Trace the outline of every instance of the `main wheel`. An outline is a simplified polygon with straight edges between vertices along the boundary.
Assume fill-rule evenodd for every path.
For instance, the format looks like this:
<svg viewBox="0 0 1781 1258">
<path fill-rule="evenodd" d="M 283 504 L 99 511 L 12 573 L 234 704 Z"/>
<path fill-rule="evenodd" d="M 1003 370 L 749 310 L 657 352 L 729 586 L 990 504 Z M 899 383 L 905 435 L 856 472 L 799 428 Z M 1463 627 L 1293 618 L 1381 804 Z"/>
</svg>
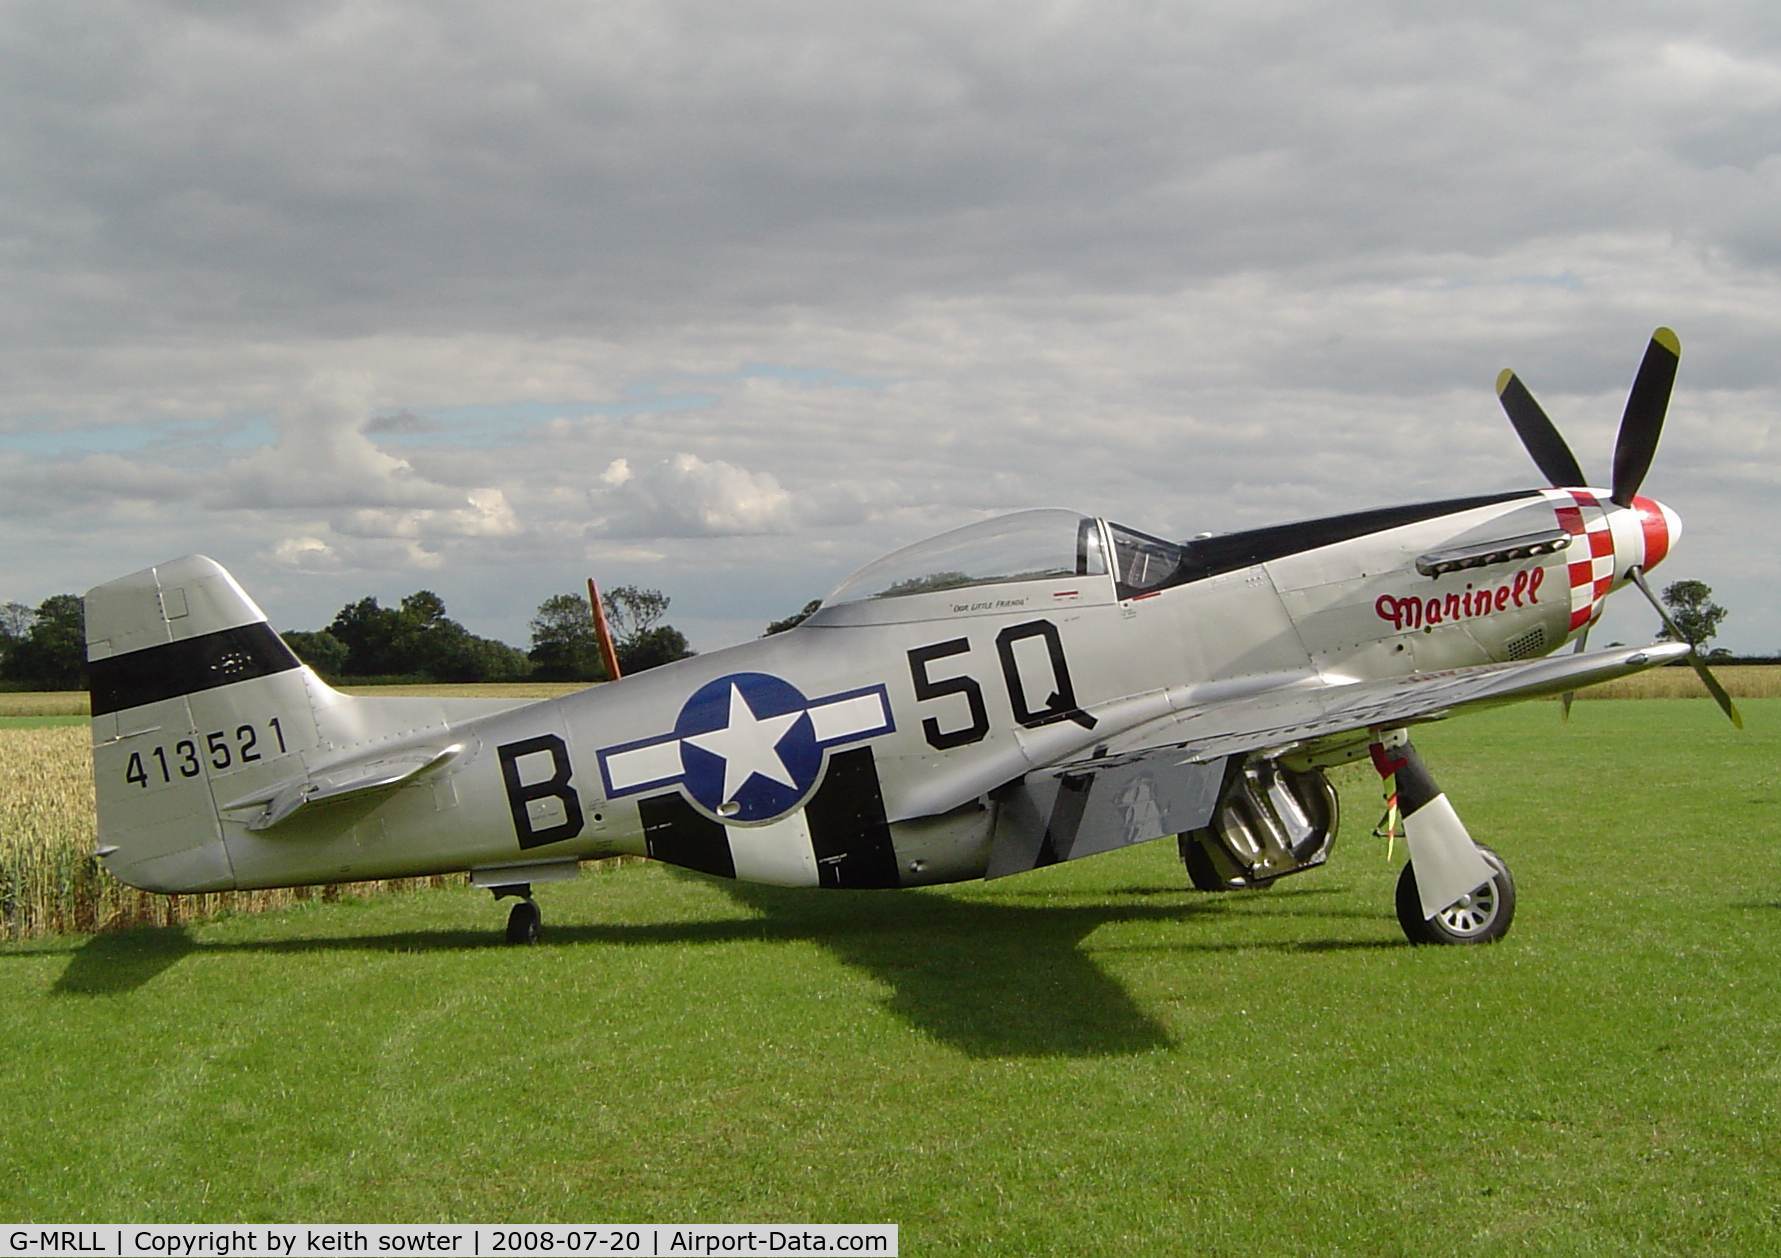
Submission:
<svg viewBox="0 0 1781 1258">
<path fill-rule="evenodd" d="M 1493 850 L 1481 846 L 1477 849 L 1494 872 L 1489 882 L 1428 919 L 1423 919 L 1420 897 L 1412 863 L 1406 863 L 1397 884 L 1395 902 L 1400 925 L 1411 944 L 1478 944 L 1494 942 L 1507 933 L 1514 917 L 1516 898 L 1513 878 L 1507 866 Z"/>
<path fill-rule="evenodd" d="M 1218 892 L 1230 889 L 1214 868 L 1211 858 L 1198 838 L 1189 834 L 1180 834 L 1178 838 L 1178 850 L 1190 882 L 1194 889 L 1203 892 Z"/>
<path fill-rule="evenodd" d="M 536 903 L 530 900 L 522 900 L 514 905 L 510 913 L 506 928 L 506 942 L 517 944 L 531 944 L 538 940 L 541 930 L 541 913 Z"/>
</svg>

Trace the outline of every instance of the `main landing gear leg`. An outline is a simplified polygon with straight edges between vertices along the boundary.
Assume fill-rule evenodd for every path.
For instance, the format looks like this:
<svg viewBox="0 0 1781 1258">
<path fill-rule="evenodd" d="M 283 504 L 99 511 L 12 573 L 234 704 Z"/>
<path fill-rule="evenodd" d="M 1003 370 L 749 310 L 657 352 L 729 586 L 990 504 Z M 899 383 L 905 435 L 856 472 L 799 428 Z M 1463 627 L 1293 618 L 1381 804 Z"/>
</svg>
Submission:
<svg viewBox="0 0 1781 1258">
<path fill-rule="evenodd" d="M 533 899 L 530 883 L 523 883 L 490 888 L 497 901 L 508 896 L 519 897 L 519 901 L 511 909 L 506 927 L 506 941 L 511 944 L 531 944 L 538 941 L 541 931 L 541 912 Z"/>
<path fill-rule="evenodd" d="M 1516 903 L 1514 882 L 1508 867 L 1494 851 L 1476 844 L 1406 736 L 1400 735 L 1372 745 L 1374 763 L 1386 783 L 1388 831 L 1399 813 L 1411 859 L 1399 876 L 1395 898 L 1397 919 L 1412 944 L 1481 944 L 1503 938 L 1512 923 Z"/>
</svg>

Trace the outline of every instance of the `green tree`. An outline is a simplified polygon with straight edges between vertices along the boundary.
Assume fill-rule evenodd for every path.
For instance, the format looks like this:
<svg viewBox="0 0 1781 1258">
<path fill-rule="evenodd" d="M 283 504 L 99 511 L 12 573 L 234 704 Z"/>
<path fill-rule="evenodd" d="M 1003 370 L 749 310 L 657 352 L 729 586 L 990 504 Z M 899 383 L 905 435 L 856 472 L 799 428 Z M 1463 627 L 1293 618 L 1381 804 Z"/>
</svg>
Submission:
<svg viewBox="0 0 1781 1258">
<path fill-rule="evenodd" d="M 467 682 L 522 679 L 530 674 L 530 664 L 524 654 L 505 644 L 471 634 L 463 625 L 449 617 L 443 599 L 431 590 L 420 590 L 403 598 L 398 608 L 384 608 L 371 596 L 342 608 L 324 634 L 344 645 L 347 655 L 339 671 L 351 676 L 421 676 L 439 682 Z"/>
<path fill-rule="evenodd" d="M 349 651 L 347 645 L 326 629 L 318 631 L 287 631 L 281 635 L 286 643 L 299 658 L 326 679 L 333 680 L 345 674 Z"/>
<path fill-rule="evenodd" d="M 683 634 L 666 624 L 657 624 L 666 613 L 671 599 L 659 590 L 630 586 L 621 586 L 602 593 L 602 600 L 621 672 L 627 675 L 693 655 Z"/>
<path fill-rule="evenodd" d="M 560 594 L 551 596 L 542 602 L 530 624 L 532 639 L 530 659 L 538 676 L 552 681 L 605 680 L 606 674 L 592 622 L 591 605 L 583 594 Z"/>
<path fill-rule="evenodd" d="M 762 636 L 771 636 L 796 627 L 813 614 L 821 607 L 821 599 L 812 599 L 803 606 L 801 610 L 785 618 L 770 622 Z"/>
<path fill-rule="evenodd" d="M 659 590 L 633 586 L 619 586 L 602 593 L 602 599 L 609 627 L 616 645 L 631 642 L 650 632 L 666 613 L 671 599 Z"/>
<path fill-rule="evenodd" d="M 71 593 L 49 597 L 38 607 L 23 638 L 13 641 L 6 653 L 4 667 L 7 679 L 46 689 L 72 689 L 85 687 L 84 603 L 80 597 Z"/>
<path fill-rule="evenodd" d="M 476 680 L 491 682 L 521 681 L 533 676 L 533 665 L 526 653 L 501 641 L 473 636 L 468 647 L 478 672 Z"/>
<path fill-rule="evenodd" d="M 29 607 L 19 602 L 8 602 L 0 606 L 0 641 L 21 641 L 28 633 L 37 614 Z"/>
<path fill-rule="evenodd" d="M 622 645 L 614 645 L 622 673 L 629 675 L 694 655 L 682 633 L 671 626 L 661 625 L 635 636 Z"/>
<path fill-rule="evenodd" d="M 25 638 L 35 614 L 30 607 L 15 601 L 0 605 L 0 676 L 5 676 L 5 660 L 12 648 Z"/>
<path fill-rule="evenodd" d="M 357 676 L 375 676 L 402 672 L 395 664 L 395 642 L 402 628 L 401 617 L 397 610 L 381 608 L 376 597 L 366 597 L 341 609 L 327 630 L 349 650 L 344 672 Z"/>
<path fill-rule="evenodd" d="M 401 599 L 399 614 L 405 628 L 420 631 L 439 625 L 447 620 L 445 604 L 437 594 L 429 590 L 421 590 Z"/>
<path fill-rule="evenodd" d="M 447 615 L 444 601 L 431 590 L 420 590 L 402 599 L 396 616 L 395 633 L 390 645 L 390 671 L 398 673 L 418 673 L 440 682 L 464 682 L 481 680 L 482 657 L 476 645 L 479 640 Z"/>
<path fill-rule="evenodd" d="M 1682 580 L 1666 586 L 1662 593 L 1662 600 L 1685 641 L 1700 649 L 1716 634 L 1719 625 L 1728 612 L 1711 600 L 1711 588 L 1700 580 Z M 1667 625 L 1659 634 L 1660 640 L 1671 637 Z"/>
</svg>

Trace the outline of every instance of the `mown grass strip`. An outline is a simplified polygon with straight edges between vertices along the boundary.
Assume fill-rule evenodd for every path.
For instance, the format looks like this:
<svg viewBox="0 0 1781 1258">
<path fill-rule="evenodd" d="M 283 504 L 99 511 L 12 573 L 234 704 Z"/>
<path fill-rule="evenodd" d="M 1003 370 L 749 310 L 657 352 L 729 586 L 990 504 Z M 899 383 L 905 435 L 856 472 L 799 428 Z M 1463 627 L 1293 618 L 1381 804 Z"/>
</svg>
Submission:
<svg viewBox="0 0 1781 1258">
<path fill-rule="evenodd" d="M 88 694 L 84 691 L 0 691 L 0 719 L 50 717 L 76 717 L 85 719 L 89 712 Z"/>
</svg>

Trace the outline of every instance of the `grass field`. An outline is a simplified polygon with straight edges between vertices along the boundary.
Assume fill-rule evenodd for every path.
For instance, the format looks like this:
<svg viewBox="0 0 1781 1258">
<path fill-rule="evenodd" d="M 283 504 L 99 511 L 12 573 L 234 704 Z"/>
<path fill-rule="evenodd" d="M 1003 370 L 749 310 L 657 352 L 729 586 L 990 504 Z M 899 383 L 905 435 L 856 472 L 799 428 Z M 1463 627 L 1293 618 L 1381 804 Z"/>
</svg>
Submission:
<svg viewBox="0 0 1781 1258">
<path fill-rule="evenodd" d="M 782 892 L 737 886 L 633 864 L 542 889 L 547 941 L 529 950 L 499 944 L 501 913 L 487 896 L 459 890 L 302 906 L 178 927 L 0 946 L 7 1118 L 0 1135 L 0 1219 L 878 1220 L 900 1222 L 907 1253 L 1136 1252 L 1773 1252 L 1781 1230 L 1781 1006 L 1775 974 L 1781 955 L 1781 701 L 1748 702 L 1742 735 L 1694 700 L 1586 705 L 1563 727 L 1550 705 L 1530 704 L 1426 729 L 1417 740 L 1474 832 L 1512 863 L 1522 899 L 1514 932 L 1493 949 L 1409 949 L 1391 913 L 1395 868 L 1367 835 L 1378 788 L 1358 771 L 1342 778 L 1349 824 L 1329 868 L 1258 894 L 1188 894 L 1170 845 L 1156 844 L 991 884 L 903 893 Z"/>
</svg>

